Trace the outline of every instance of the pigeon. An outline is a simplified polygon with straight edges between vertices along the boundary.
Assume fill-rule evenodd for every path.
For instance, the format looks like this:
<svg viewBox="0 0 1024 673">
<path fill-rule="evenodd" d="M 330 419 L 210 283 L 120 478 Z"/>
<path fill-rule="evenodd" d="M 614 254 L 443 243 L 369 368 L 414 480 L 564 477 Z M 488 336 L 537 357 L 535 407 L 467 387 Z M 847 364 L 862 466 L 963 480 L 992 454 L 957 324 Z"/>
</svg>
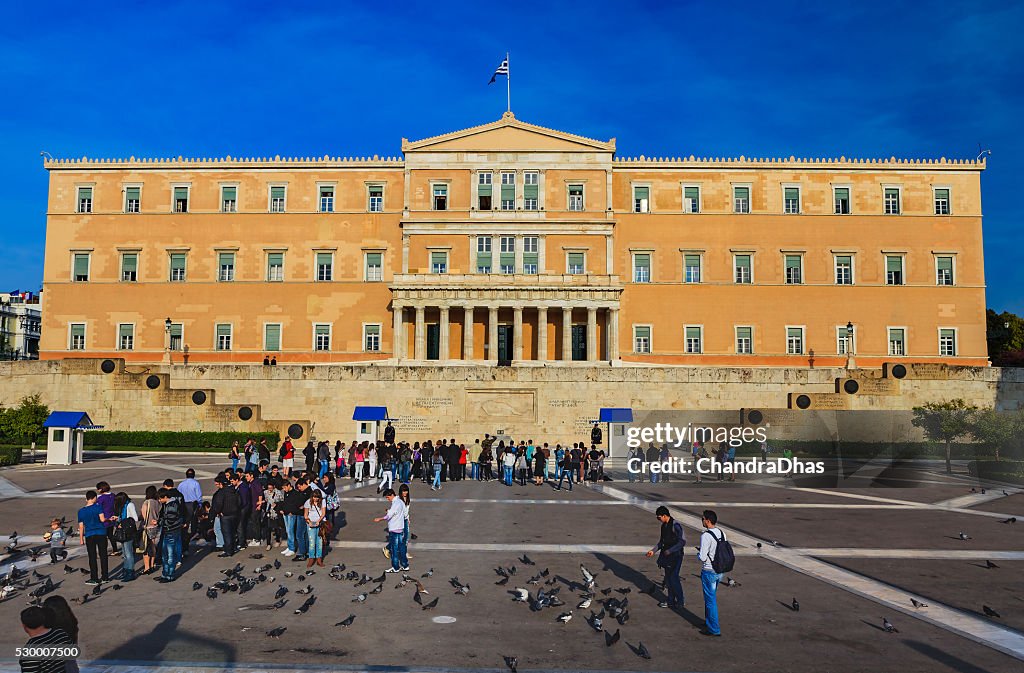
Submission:
<svg viewBox="0 0 1024 673">
<path fill-rule="evenodd" d="M 959 539 L 965 541 L 973 539 L 973 538 L 964 532 L 960 531 L 962 532 L 959 532 Z"/>
<path fill-rule="evenodd" d="M 545 568 L 544 570 L 539 573 L 541 577 L 548 577 L 550 574 L 549 568 Z"/>
<path fill-rule="evenodd" d="M 1007 519 L 1000 522 L 1004 524 L 1009 524 L 1016 523 L 1017 520 L 1016 517 L 1011 517 Z"/>
<path fill-rule="evenodd" d="M 275 593 L 274 598 L 279 599 L 285 596 L 289 592 L 286 586 L 281 585 Z"/>
<path fill-rule="evenodd" d="M 243 594 L 253 589 L 256 585 L 254 581 L 246 581 L 242 582 L 239 588 L 239 595 Z"/>
<path fill-rule="evenodd" d="M 289 571 L 287 571 L 284 573 L 284 577 L 286 578 L 290 578 L 293 576 L 293 572 Z"/>
<path fill-rule="evenodd" d="M 1002 495 L 1005 496 L 1009 496 L 1009 493 L 1007 491 L 1003 490 L 1002 491 Z"/>
<path fill-rule="evenodd" d="M 68 565 L 64 565 L 64 574 L 70 574 L 76 572 L 76 569 Z"/>
<path fill-rule="evenodd" d="M 649 660 L 651 659 L 651 655 L 648 649 L 644 645 L 642 642 L 638 642 L 637 654 L 642 658 Z"/>
<path fill-rule="evenodd" d="M 218 593 L 215 589 L 211 588 L 208 588 L 206 592 L 206 596 L 210 599 L 212 600 L 217 598 L 218 597 Z"/>
<path fill-rule="evenodd" d="M 992 569 L 999 568 L 999 566 L 991 561 L 990 560 L 986 560 L 986 569 Z"/>
<path fill-rule="evenodd" d="M 33 570 L 31 574 L 32 578 L 36 580 L 42 580 L 49 576 L 45 576 L 34 570 Z"/>
<path fill-rule="evenodd" d="M 455 594 L 464 596 L 468 595 L 471 586 L 467 585 L 463 585 L 458 588 L 455 592 Z"/>
<path fill-rule="evenodd" d="M 899 633 L 898 629 L 890 622 L 887 618 L 883 617 L 883 629 L 888 633 Z"/>
<path fill-rule="evenodd" d="M 114 591 L 118 591 L 122 589 L 123 587 L 124 586 L 119 584 L 115 584 L 111 587 Z"/>
<path fill-rule="evenodd" d="M 311 606 L 316 602 L 316 596 L 310 596 L 301 606 L 294 611 L 294 614 L 302 614 L 306 613 Z"/>
<path fill-rule="evenodd" d="M 306 581 L 306 575 L 304 574 L 300 574 L 297 579 L 299 582 L 303 582 Z"/>
<path fill-rule="evenodd" d="M 8 539 L 12 540 L 16 540 L 18 539 L 18 535 L 17 531 L 13 531 L 10 535 Z"/>
<path fill-rule="evenodd" d="M 791 604 L 791 609 L 796 612 L 800 610 L 800 605 L 796 598 L 794 597 Z"/>
<path fill-rule="evenodd" d="M 421 595 L 424 592 L 417 591 L 414 595 L 414 602 L 422 606 L 423 603 Z"/>
<path fill-rule="evenodd" d="M 255 553 L 257 554 L 252 554 L 248 557 L 255 560 L 258 560 L 263 558 L 263 554 L 261 553 Z"/>
<path fill-rule="evenodd" d="M 368 594 L 364 592 L 353 597 L 352 602 L 357 602 L 362 603 L 366 601 Z"/>
<path fill-rule="evenodd" d="M 384 582 L 386 578 L 386 574 L 382 573 L 378 578 L 371 580 L 374 584 L 379 584 Z"/>
<path fill-rule="evenodd" d="M 194 582 L 192 586 L 192 590 L 195 591 L 200 589 L 203 588 L 203 584 L 199 582 Z"/>
<path fill-rule="evenodd" d="M 562 613 L 558 616 L 557 620 L 563 624 L 567 623 L 571 620 L 573 616 L 573 612 L 571 610 L 568 612 Z"/>
<path fill-rule="evenodd" d="M 498 566 L 495 570 L 496 574 L 503 577 L 508 578 L 508 572 L 502 566 Z"/>
<path fill-rule="evenodd" d="M 993 609 L 986 605 L 982 605 L 983 611 L 986 616 L 994 618 L 1001 618 L 1001 616 Z"/>
<path fill-rule="evenodd" d="M 305 570 L 305 572 L 306 576 L 310 576 L 316 574 L 316 570 L 312 568 Z"/>
<path fill-rule="evenodd" d="M 495 581 L 495 585 L 502 586 L 507 585 L 508 581 L 509 581 L 509 577 L 505 576 L 500 580 L 496 582 Z"/>
<path fill-rule="evenodd" d="M 397 589 L 401 589 L 405 587 L 408 583 L 406 580 L 403 580 L 396 584 L 394 588 Z"/>
<path fill-rule="evenodd" d="M 428 578 L 432 576 L 434 572 L 434 568 L 430 568 L 427 572 L 421 575 L 421 578 Z"/>
<path fill-rule="evenodd" d="M 429 592 L 419 580 L 413 580 L 416 586 L 417 592 L 423 594 L 429 594 Z"/>
<path fill-rule="evenodd" d="M 91 597 L 87 594 L 80 597 L 76 597 L 71 599 L 72 602 L 81 605 L 86 603 L 90 601 Z"/>
<path fill-rule="evenodd" d="M 505 656 L 504 659 L 506 666 L 510 669 L 511 673 L 517 673 L 518 659 L 514 656 Z"/>
<path fill-rule="evenodd" d="M 530 592 L 526 589 L 516 587 L 513 591 L 514 595 L 514 601 L 521 602 L 527 602 L 530 596 Z"/>
<path fill-rule="evenodd" d="M 98 585 L 94 586 L 91 592 L 93 596 L 98 596 L 102 594 L 104 590 L 101 585 Z"/>
<path fill-rule="evenodd" d="M 592 613 L 589 619 L 589 624 L 595 631 L 599 632 L 603 632 L 603 621 L 601 617 Z"/>
<path fill-rule="evenodd" d="M 620 588 L 615 590 L 616 592 L 621 594 L 624 595 L 628 594 L 631 592 L 631 588 Z"/>
<path fill-rule="evenodd" d="M 603 595 L 607 596 L 611 594 L 612 590 L 610 587 L 605 589 L 601 590 L 602 595 Z"/>
<path fill-rule="evenodd" d="M 461 582 L 457 576 L 450 578 L 450 583 L 454 588 L 458 588 L 462 586 Z"/>
<path fill-rule="evenodd" d="M 313 593 L 313 588 L 310 584 L 304 589 L 299 589 L 295 591 L 296 594 L 301 595 L 307 595 Z"/>
<path fill-rule="evenodd" d="M 917 600 L 912 598 L 911 601 L 912 605 L 917 609 L 928 607 L 928 604 L 918 601 Z"/>
<path fill-rule="evenodd" d="M 266 636 L 268 637 L 277 639 L 286 631 L 287 627 L 278 627 L 266 632 Z"/>
<path fill-rule="evenodd" d="M 508 570 L 510 575 L 514 576 L 517 572 L 517 567 L 513 564 Z"/>
<path fill-rule="evenodd" d="M 592 597 L 588 596 L 581 601 L 577 606 L 577 609 L 584 610 L 589 608 L 592 602 Z"/>
<path fill-rule="evenodd" d="M 532 561 L 525 553 L 520 560 L 522 562 L 526 565 L 531 566 L 536 565 L 534 561 Z"/>
<path fill-rule="evenodd" d="M 982 495 L 986 494 L 986 489 L 984 488 L 981 489 L 981 493 Z"/>
<path fill-rule="evenodd" d="M 620 625 L 625 625 L 629 618 L 629 614 L 628 610 L 618 615 L 617 620 Z"/>
<path fill-rule="evenodd" d="M 581 562 L 580 566 L 580 570 L 586 586 L 588 590 L 594 586 L 595 582 L 595 577 Z"/>
<path fill-rule="evenodd" d="M 605 632 L 605 638 L 606 646 L 610 647 L 620 641 L 620 631 L 618 628 L 615 633 L 610 635 L 608 632 Z"/>
<path fill-rule="evenodd" d="M 431 610 L 437 606 L 439 600 L 440 599 L 436 598 L 432 601 L 422 606 L 423 611 L 424 610 Z"/>
<path fill-rule="evenodd" d="M 381 593 L 383 590 L 383 583 L 382 583 L 378 585 L 375 588 L 368 593 L 371 595 L 375 595 Z"/>
<path fill-rule="evenodd" d="M 352 625 L 356 617 L 356 614 L 350 614 L 347 618 L 335 624 L 335 626 L 347 627 Z"/>
<path fill-rule="evenodd" d="M 727 586 L 731 587 L 742 586 L 741 584 L 730 577 L 727 577 L 724 583 Z"/>
<path fill-rule="evenodd" d="M 281 564 L 280 560 L 275 560 L 273 565 L 275 569 L 279 569 L 281 568 Z"/>
<path fill-rule="evenodd" d="M 527 579 L 527 584 L 534 585 L 536 585 L 540 584 L 541 579 L 539 575 L 532 577 L 528 580 Z"/>
<path fill-rule="evenodd" d="M 247 604 L 238 608 L 239 611 L 250 610 L 277 610 L 284 606 L 288 602 L 286 599 L 282 599 L 270 605 L 253 604 Z"/>
</svg>

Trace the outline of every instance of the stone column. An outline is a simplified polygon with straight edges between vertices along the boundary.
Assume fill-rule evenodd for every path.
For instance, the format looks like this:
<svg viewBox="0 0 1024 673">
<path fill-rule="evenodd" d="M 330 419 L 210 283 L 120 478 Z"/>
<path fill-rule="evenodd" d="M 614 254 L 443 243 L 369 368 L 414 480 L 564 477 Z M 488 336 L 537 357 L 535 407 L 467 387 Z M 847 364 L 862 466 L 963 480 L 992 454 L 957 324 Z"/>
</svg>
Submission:
<svg viewBox="0 0 1024 673">
<path fill-rule="evenodd" d="M 468 361 L 473 360 L 473 335 L 474 305 L 467 305 L 463 307 L 464 311 L 463 328 L 463 360 Z"/>
<path fill-rule="evenodd" d="M 393 356 L 396 361 L 404 356 L 404 306 L 393 304 Z"/>
<path fill-rule="evenodd" d="M 571 330 L 572 318 L 571 320 L 572 306 L 562 306 L 562 361 L 572 361 L 572 351 Z"/>
<path fill-rule="evenodd" d="M 439 360 L 446 361 L 450 359 L 449 332 L 449 306 L 440 306 L 439 334 Z"/>
<path fill-rule="evenodd" d="M 425 307 L 421 305 L 415 307 L 414 357 L 417 361 L 425 359 Z"/>
<path fill-rule="evenodd" d="M 523 355 L 524 351 L 523 344 L 523 306 L 515 306 L 514 311 L 513 338 L 514 342 L 513 347 L 513 361 L 519 361 L 523 360 Z"/>
<path fill-rule="evenodd" d="M 590 305 L 587 309 L 587 360 L 592 362 L 598 360 L 597 347 L 597 325 L 596 316 L 597 308 Z"/>
<path fill-rule="evenodd" d="M 489 305 L 488 310 L 489 314 L 488 318 L 488 351 L 486 359 L 489 361 L 497 361 L 498 341 L 497 335 L 498 325 L 498 307 Z"/>
<path fill-rule="evenodd" d="M 537 318 L 538 332 L 537 340 L 538 346 L 538 354 L 537 359 L 540 361 L 548 361 L 547 338 L 547 306 L 540 306 L 538 309 L 538 320 Z"/>
<path fill-rule="evenodd" d="M 607 313 L 608 347 L 608 359 L 613 365 L 619 358 L 619 308 L 608 308 Z"/>
</svg>

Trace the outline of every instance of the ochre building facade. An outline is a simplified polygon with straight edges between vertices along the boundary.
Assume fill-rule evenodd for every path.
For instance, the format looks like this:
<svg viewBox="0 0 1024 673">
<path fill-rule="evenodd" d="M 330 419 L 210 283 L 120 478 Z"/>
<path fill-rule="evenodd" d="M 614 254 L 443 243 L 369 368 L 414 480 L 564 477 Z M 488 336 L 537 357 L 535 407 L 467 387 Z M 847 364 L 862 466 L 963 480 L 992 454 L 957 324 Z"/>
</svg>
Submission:
<svg viewBox="0 0 1024 673">
<path fill-rule="evenodd" d="M 945 160 L 617 158 L 614 139 L 604 142 L 528 124 L 507 113 L 497 122 L 402 145 L 402 158 L 280 158 L 53 160 L 44 164 L 50 170 L 41 358 L 116 357 L 130 362 L 221 363 L 275 360 L 278 364 L 368 362 L 415 364 L 495 363 L 516 366 L 622 365 L 779 366 L 881 366 L 885 361 L 987 365 L 980 176 L 985 162 Z"/>
</svg>

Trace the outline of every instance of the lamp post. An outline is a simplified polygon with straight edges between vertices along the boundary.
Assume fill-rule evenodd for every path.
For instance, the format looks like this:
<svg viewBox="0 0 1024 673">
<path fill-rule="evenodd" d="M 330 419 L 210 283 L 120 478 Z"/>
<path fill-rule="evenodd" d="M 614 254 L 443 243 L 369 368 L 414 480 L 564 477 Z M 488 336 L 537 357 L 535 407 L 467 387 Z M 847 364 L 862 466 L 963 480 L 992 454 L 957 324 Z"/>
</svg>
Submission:
<svg viewBox="0 0 1024 673">
<path fill-rule="evenodd" d="M 854 341 L 854 326 L 851 321 L 848 321 L 846 328 L 846 351 L 847 359 L 846 366 L 847 370 L 856 368 Z"/>
<path fill-rule="evenodd" d="M 171 356 L 171 342 L 170 344 L 171 333 L 170 335 L 172 325 L 171 320 L 168 316 L 164 321 L 165 333 L 165 363 L 169 365 L 172 363 Z"/>
</svg>

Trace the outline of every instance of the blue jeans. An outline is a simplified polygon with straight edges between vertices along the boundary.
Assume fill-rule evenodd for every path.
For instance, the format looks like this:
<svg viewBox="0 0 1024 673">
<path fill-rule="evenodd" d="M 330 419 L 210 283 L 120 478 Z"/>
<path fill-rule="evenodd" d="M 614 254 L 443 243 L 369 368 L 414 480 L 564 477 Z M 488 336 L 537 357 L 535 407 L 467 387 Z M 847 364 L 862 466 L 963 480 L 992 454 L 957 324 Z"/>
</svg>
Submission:
<svg viewBox="0 0 1024 673">
<path fill-rule="evenodd" d="M 480 480 L 480 466 L 479 462 L 472 462 L 470 466 L 470 479 L 475 480 Z"/>
<path fill-rule="evenodd" d="M 329 468 L 329 460 L 319 460 L 319 469 L 318 478 L 322 479 L 324 475 L 328 472 Z"/>
<path fill-rule="evenodd" d="M 441 472 L 440 466 L 435 465 L 433 472 L 433 479 L 432 488 L 440 488 L 440 484 Z"/>
<path fill-rule="evenodd" d="M 253 472 L 253 473 L 257 472 L 258 467 L 258 463 L 253 462 L 249 461 L 246 465 L 246 472 Z"/>
<path fill-rule="evenodd" d="M 562 468 L 560 464 L 556 462 L 555 469 L 555 478 L 558 479 L 561 477 L 562 472 Z"/>
<path fill-rule="evenodd" d="M 237 469 L 237 467 L 239 462 L 239 458 L 232 458 L 232 471 L 238 470 Z"/>
<path fill-rule="evenodd" d="M 214 519 L 214 524 L 213 528 L 215 537 L 216 547 L 223 548 L 224 541 L 221 526 L 220 517 Z"/>
<path fill-rule="evenodd" d="M 308 539 L 308 527 L 303 516 L 300 515 L 296 515 L 296 553 L 302 555 L 307 555 L 309 550 Z"/>
<path fill-rule="evenodd" d="M 408 563 L 405 536 L 405 532 L 393 532 L 389 531 L 389 548 L 393 570 L 399 570 L 404 567 L 408 567 Z"/>
<path fill-rule="evenodd" d="M 718 584 L 723 575 L 712 570 L 703 569 L 701 573 L 701 581 L 703 592 L 705 607 L 705 629 L 711 633 L 716 634 L 720 634 L 720 626 L 718 620 L 718 614 L 716 594 Z"/>
<path fill-rule="evenodd" d="M 308 558 L 319 558 L 323 557 L 322 540 L 319 533 L 319 527 L 315 528 L 306 526 L 307 534 Z"/>
<path fill-rule="evenodd" d="M 180 531 L 174 531 L 172 532 L 164 531 L 161 542 L 162 548 L 162 576 L 167 579 L 174 579 L 174 574 L 175 568 L 180 560 L 182 551 L 181 544 L 181 535 Z"/>
<path fill-rule="evenodd" d="M 513 479 L 513 472 L 514 468 L 509 466 L 503 466 L 503 481 L 507 486 L 511 486 Z"/>
<path fill-rule="evenodd" d="M 563 480 L 567 478 L 568 482 L 568 487 L 571 492 L 573 489 L 573 469 L 563 469 L 560 474 L 557 488 L 561 489 L 562 484 Z"/>
<path fill-rule="evenodd" d="M 136 561 L 135 548 L 135 540 L 127 540 L 122 546 L 123 563 L 122 564 L 122 581 L 127 581 L 135 578 L 135 565 Z"/>
<path fill-rule="evenodd" d="M 683 589 L 681 584 L 680 575 L 683 557 L 681 552 L 675 561 L 669 566 L 664 568 L 665 573 L 664 578 L 664 584 L 667 595 L 667 601 L 672 607 L 681 606 L 685 603 Z"/>
<path fill-rule="evenodd" d="M 284 514 L 284 520 L 287 539 L 288 550 L 295 552 L 297 547 L 296 541 L 297 533 L 297 522 L 300 517 L 290 514 Z"/>
<path fill-rule="evenodd" d="M 403 461 L 400 465 L 400 474 L 399 478 L 401 483 L 409 483 L 411 477 L 412 471 L 412 462 L 408 461 Z"/>
</svg>

